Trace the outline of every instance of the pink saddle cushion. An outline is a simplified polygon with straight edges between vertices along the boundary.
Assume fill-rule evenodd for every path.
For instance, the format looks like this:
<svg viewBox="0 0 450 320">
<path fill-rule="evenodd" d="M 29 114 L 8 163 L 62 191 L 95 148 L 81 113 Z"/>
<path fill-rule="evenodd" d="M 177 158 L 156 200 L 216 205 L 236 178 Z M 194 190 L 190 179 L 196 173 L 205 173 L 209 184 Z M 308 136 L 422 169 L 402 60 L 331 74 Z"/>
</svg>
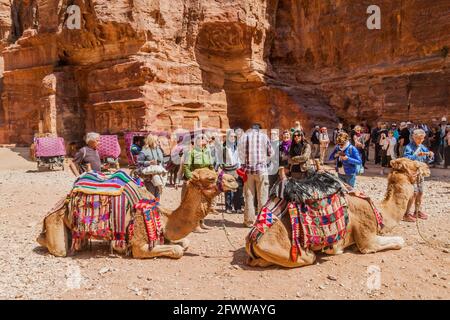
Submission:
<svg viewBox="0 0 450 320">
<path fill-rule="evenodd" d="M 100 143 L 98 149 L 99 155 L 101 159 L 108 158 L 106 157 L 118 158 L 120 155 L 121 151 L 117 136 L 115 135 L 101 135 L 100 138 Z"/>
<path fill-rule="evenodd" d="M 46 137 L 42 138 L 36 138 L 36 157 L 44 157 L 65 156 L 66 154 L 64 139 L 61 137 Z"/>
</svg>

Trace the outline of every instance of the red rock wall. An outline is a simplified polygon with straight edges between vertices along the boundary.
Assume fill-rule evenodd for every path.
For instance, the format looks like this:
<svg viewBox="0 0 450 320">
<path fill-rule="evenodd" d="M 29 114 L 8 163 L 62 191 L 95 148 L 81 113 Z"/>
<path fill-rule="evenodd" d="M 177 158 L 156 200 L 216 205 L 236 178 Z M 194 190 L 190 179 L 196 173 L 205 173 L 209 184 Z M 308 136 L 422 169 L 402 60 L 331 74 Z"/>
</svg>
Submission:
<svg viewBox="0 0 450 320">
<path fill-rule="evenodd" d="M 2 95 L 0 106 L 0 142 L 30 143 L 32 135 L 38 131 L 53 131 L 69 140 L 80 140 L 86 131 L 119 133 L 125 130 L 172 130 L 180 127 L 191 128 L 199 120 L 204 127 L 248 126 L 254 121 L 260 122 L 266 127 L 290 127 L 297 118 L 308 128 L 317 123 L 331 126 L 340 118 L 350 123 L 366 119 L 372 122 L 380 119 L 396 121 L 407 120 L 428 121 L 449 112 L 449 86 L 450 4 L 448 0 L 378 0 L 382 15 L 382 30 L 368 30 L 366 26 L 366 9 L 373 1 L 272 0 L 220 1 L 206 0 L 74 0 L 0 0 L 0 33 L 1 39 L 0 88 Z M 80 6 L 83 18 L 81 30 L 70 30 L 65 27 L 66 9 L 69 3 Z"/>
<path fill-rule="evenodd" d="M 398 121 L 403 120 L 424 121 L 428 122 L 433 118 L 449 114 L 450 58 L 448 54 L 450 43 L 450 1 L 446 0 L 428 1 L 424 0 L 344 1 L 323 1 L 319 0 L 301 1 L 279 0 L 274 25 L 270 61 L 278 76 L 291 84 L 307 85 L 321 92 L 337 115 L 348 122 L 356 122 L 366 118 L 371 121 L 382 120 Z M 381 10 L 381 30 L 368 30 L 366 26 L 366 8 L 372 4 L 377 4 Z"/>
</svg>

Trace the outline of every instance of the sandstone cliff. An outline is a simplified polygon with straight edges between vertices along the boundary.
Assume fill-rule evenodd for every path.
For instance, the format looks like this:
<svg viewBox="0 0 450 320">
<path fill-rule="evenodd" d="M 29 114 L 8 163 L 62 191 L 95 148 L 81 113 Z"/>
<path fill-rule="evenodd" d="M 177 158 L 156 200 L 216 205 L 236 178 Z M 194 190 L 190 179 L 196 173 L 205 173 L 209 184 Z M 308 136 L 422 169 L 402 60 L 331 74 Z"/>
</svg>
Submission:
<svg viewBox="0 0 450 320">
<path fill-rule="evenodd" d="M 366 26 L 367 8 L 373 1 L 271 0 L 27 0 L 0 0 L 0 35 L 1 39 L 0 88 L 2 96 L 0 107 L 0 143 L 9 142 L 27 144 L 37 131 L 55 132 L 69 140 L 79 140 L 86 130 L 115 133 L 143 129 L 172 130 L 179 127 L 192 128 L 195 122 L 207 127 L 249 126 L 254 121 L 262 122 L 265 127 L 290 127 L 294 119 L 300 119 L 307 128 L 316 123 L 332 125 L 340 118 L 348 122 L 355 122 L 365 118 L 372 122 L 380 119 L 397 121 L 406 119 L 426 121 L 447 114 L 449 107 L 449 92 L 450 0 L 378 0 L 382 15 L 382 30 L 368 30 Z M 81 12 L 81 29 L 67 29 L 68 5 L 78 5 Z"/>
</svg>

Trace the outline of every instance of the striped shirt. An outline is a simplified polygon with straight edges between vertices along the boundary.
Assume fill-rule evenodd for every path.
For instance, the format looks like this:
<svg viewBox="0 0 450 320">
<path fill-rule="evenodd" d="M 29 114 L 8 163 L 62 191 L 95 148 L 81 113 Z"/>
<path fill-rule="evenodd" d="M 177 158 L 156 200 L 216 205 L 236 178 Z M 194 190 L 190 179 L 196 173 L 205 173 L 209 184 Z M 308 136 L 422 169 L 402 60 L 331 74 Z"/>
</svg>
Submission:
<svg viewBox="0 0 450 320">
<path fill-rule="evenodd" d="M 262 174 L 267 173 L 267 168 L 270 158 L 273 153 L 273 149 L 271 145 L 270 141 L 267 135 L 263 133 L 258 130 L 251 130 L 246 133 L 240 138 L 238 148 L 240 161 L 247 174 Z"/>
</svg>

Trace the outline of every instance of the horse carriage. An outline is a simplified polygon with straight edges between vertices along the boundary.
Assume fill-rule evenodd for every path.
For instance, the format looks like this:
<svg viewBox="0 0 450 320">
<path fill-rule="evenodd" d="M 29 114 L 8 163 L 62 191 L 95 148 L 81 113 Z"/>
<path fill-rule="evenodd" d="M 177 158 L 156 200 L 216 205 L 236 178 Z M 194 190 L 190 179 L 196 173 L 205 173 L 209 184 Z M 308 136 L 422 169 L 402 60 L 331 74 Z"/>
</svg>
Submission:
<svg viewBox="0 0 450 320">
<path fill-rule="evenodd" d="M 37 167 L 38 171 L 42 171 L 42 170 L 47 168 L 51 170 L 55 170 L 56 168 L 60 168 L 64 171 L 64 164 L 66 152 L 64 140 L 62 137 L 57 137 L 48 136 L 44 137 L 35 137 L 34 142 L 33 150 L 35 159 L 37 163 Z"/>
<path fill-rule="evenodd" d="M 98 150 L 102 165 L 102 171 L 108 172 L 117 170 L 120 168 L 119 159 L 121 151 L 120 146 L 117 135 L 101 135 Z"/>
</svg>

